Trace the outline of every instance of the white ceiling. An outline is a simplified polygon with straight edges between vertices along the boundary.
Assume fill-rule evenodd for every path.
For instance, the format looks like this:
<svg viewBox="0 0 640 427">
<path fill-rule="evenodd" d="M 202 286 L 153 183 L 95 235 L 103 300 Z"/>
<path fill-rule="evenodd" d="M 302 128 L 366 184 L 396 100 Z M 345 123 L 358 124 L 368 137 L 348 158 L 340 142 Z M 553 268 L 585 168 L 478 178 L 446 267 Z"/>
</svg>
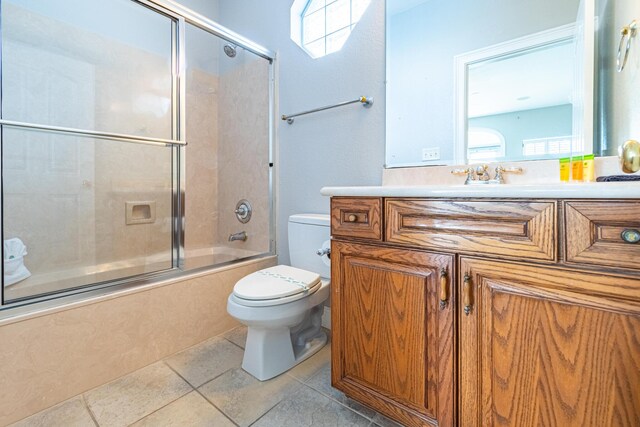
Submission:
<svg viewBox="0 0 640 427">
<path fill-rule="evenodd" d="M 484 62 L 470 67 L 468 78 L 468 117 L 475 117 L 568 104 L 572 102 L 574 62 L 574 45 L 569 42 L 498 60 Z"/>
</svg>

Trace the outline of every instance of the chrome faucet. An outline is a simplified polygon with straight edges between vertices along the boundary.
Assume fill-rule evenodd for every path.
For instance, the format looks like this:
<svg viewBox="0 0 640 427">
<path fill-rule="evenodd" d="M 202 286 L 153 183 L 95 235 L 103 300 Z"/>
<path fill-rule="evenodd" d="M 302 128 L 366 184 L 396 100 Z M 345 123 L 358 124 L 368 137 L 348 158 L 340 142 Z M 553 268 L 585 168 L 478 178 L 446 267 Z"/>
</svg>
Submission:
<svg viewBox="0 0 640 427">
<path fill-rule="evenodd" d="M 501 165 L 498 165 L 495 170 L 495 177 L 491 179 L 488 165 L 480 165 L 475 168 L 471 167 L 463 169 L 455 169 L 450 172 L 456 175 L 466 174 L 467 176 L 464 185 L 491 184 L 505 184 L 504 173 L 522 173 L 523 169 L 520 167 L 512 167 L 506 168 Z"/>
<path fill-rule="evenodd" d="M 241 232 L 230 234 L 228 240 L 229 242 L 234 241 L 246 241 L 248 237 L 245 231 L 241 231 Z"/>
</svg>

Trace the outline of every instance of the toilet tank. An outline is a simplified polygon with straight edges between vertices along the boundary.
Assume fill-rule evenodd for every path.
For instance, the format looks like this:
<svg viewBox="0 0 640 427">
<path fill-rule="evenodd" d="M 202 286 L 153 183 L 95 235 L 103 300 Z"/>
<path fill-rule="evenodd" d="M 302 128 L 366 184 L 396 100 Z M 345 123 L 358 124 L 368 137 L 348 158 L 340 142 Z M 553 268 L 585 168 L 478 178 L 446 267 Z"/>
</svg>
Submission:
<svg viewBox="0 0 640 427">
<path fill-rule="evenodd" d="M 330 259 L 327 255 L 319 256 L 316 251 L 326 248 L 330 248 L 330 216 L 323 214 L 298 214 L 289 216 L 288 229 L 289 255 L 290 255 L 291 266 L 318 273 L 322 278 L 330 278 Z"/>
</svg>

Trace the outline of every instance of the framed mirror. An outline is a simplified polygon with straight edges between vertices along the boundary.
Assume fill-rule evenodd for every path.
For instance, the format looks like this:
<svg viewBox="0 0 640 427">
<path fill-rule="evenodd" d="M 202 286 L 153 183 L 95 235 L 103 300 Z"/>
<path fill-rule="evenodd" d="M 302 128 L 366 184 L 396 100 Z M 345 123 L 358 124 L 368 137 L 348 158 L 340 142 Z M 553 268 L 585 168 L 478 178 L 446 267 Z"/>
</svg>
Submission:
<svg viewBox="0 0 640 427">
<path fill-rule="evenodd" d="M 387 0 L 387 74 L 386 167 L 397 167 L 546 159 L 593 152 L 594 22 L 594 0 L 541 0 L 534 2 L 514 2 L 510 0 Z"/>
</svg>

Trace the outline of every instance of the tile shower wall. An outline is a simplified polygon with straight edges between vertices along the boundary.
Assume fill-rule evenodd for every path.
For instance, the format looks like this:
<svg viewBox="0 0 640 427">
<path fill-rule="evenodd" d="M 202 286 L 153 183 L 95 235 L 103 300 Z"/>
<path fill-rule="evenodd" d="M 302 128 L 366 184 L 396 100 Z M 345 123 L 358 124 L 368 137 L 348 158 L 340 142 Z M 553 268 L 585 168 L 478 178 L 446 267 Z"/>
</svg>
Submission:
<svg viewBox="0 0 640 427">
<path fill-rule="evenodd" d="M 269 97 L 268 87 L 269 75 L 268 62 L 259 58 L 245 59 L 250 54 L 240 50 L 237 57 L 231 60 L 225 57 L 222 58 L 229 61 L 238 60 L 243 61 L 239 65 L 235 65 L 220 77 L 220 105 L 225 107 L 218 109 L 219 133 L 219 193 L 218 240 L 221 244 L 254 251 L 264 252 L 269 250 L 269 198 L 268 187 L 269 165 L 269 117 L 268 113 Z M 246 199 L 252 204 L 253 214 L 250 222 L 243 224 L 238 221 L 234 212 L 236 204 L 241 199 Z M 228 243 L 228 235 L 245 230 L 248 237 L 246 242 L 237 241 Z"/>
<path fill-rule="evenodd" d="M 218 154 L 219 146 L 218 105 L 219 79 L 216 75 L 197 68 L 189 68 L 187 78 L 186 124 L 187 128 L 186 137 L 189 145 L 185 151 L 186 174 L 187 192 L 185 196 L 185 226 L 187 230 L 185 237 L 185 247 L 187 251 L 213 247 L 216 242 L 216 232 L 218 220 L 218 191 L 219 185 L 218 172 L 219 158 Z"/>
</svg>

